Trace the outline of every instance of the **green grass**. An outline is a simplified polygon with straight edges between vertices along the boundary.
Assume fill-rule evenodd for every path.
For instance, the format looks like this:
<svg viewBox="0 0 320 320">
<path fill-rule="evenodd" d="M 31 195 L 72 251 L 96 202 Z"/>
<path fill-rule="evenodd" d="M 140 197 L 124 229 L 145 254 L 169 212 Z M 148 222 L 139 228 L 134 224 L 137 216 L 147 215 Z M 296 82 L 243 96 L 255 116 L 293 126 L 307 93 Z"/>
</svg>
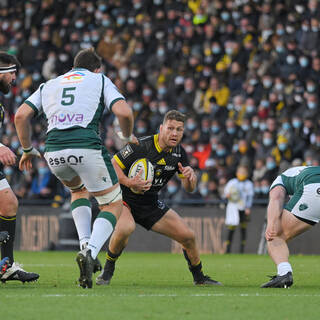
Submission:
<svg viewBox="0 0 320 320">
<path fill-rule="evenodd" d="M 194 286 L 185 261 L 181 255 L 158 253 L 124 253 L 118 262 L 116 272 L 110 286 L 99 287 L 94 284 L 93 289 L 83 289 L 77 286 L 78 269 L 75 260 L 76 252 L 16 252 L 16 260 L 23 263 L 26 270 L 40 273 L 40 279 L 37 283 L 22 284 L 18 282 L 10 282 L 0 285 L 0 319 L 30 320 L 73 319 L 167 319 L 269 319 L 318 319 L 320 308 L 320 256 L 292 256 L 290 260 L 294 269 L 294 286 L 289 289 L 259 289 L 260 284 L 268 280 L 266 275 L 275 273 L 275 267 L 268 256 L 245 255 L 203 255 L 202 260 L 205 273 L 224 283 L 223 287 Z M 103 263 L 105 258 L 101 253 L 100 258 Z"/>
</svg>

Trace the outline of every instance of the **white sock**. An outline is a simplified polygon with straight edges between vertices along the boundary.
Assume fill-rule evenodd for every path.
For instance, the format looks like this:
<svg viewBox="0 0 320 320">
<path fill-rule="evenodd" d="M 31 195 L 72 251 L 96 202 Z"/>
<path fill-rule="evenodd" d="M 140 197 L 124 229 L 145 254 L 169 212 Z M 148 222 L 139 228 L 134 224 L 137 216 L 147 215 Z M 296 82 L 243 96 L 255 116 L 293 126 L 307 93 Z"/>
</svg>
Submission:
<svg viewBox="0 0 320 320">
<path fill-rule="evenodd" d="M 72 214 L 73 218 L 77 231 L 79 239 L 80 245 L 80 249 L 82 249 L 84 244 L 85 246 L 89 241 L 91 234 L 91 222 L 92 214 L 90 205 L 91 205 L 89 200 L 85 199 L 79 199 L 74 201 L 71 205 L 72 209 Z"/>
<path fill-rule="evenodd" d="M 95 221 L 93 225 L 93 228 L 90 240 L 88 245 L 87 248 L 91 250 L 91 255 L 94 260 L 97 256 L 102 247 L 109 237 L 113 231 L 114 228 L 112 224 L 108 219 L 101 217 L 98 216 Z"/>
<path fill-rule="evenodd" d="M 288 272 L 292 272 L 293 271 L 291 266 L 289 262 L 283 262 L 277 265 L 277 274 L 281 276 L 282 276 L 288 273 Z"/>
</svg>

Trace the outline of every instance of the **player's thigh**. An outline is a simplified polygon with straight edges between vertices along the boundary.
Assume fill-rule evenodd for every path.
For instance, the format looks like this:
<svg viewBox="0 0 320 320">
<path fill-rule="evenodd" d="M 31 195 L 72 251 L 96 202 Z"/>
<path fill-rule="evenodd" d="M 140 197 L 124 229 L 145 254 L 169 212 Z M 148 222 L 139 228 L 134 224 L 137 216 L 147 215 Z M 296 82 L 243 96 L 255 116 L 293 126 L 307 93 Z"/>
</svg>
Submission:
<svg viewBox="0 0 320 320">
<path fill-rule="evenodd" d="M 156 232 L 164 235 L 181 243 L 181 242 L 194 241 L 194 233 L 188 226 L 184 220 L 173 210 L 169 209 L 163 217 L 153 225 L 152 230 Z"/>
<path fill-rule="evenodd" d="M 310 224 L 303 221 L 299 219 L 290 212 L 288 210 L 284 209 L 282 214 L 281 217 L 281 225 L 282 229 L 281 233 L 281 237 L 285 239 L 285 240 L 289 240 L 304 232 L 312 227 Z"/>
</svg>

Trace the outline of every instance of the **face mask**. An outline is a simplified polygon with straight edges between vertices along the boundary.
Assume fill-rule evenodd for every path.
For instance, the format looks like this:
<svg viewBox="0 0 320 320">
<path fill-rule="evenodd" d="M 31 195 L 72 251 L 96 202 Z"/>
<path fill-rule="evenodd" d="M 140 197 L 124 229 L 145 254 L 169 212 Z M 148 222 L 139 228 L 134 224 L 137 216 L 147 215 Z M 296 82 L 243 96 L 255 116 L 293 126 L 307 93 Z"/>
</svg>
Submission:
<svg viewBox="0 0 320 320">
<path fill-rule="evenodd" d="M 255 128 L 255 129 L 259 127 L 259 122 L 255 121 L 252 122 L 252 127 Z"/>
<path fill-rule="evenodd" d="M 18 105 L 19 104 L 22 102 L 22 98 L 19 96 L 18 95 L 15 99 L 15 101 Z"/>
<path fill-rule="evenodd" d="M 167 93 L 167 89 L 164 87 L 162 87 L 158 89 L 158 94 L 161 95 L 165 95 Z"/>
<path fill-rule="evenodd" d="M 297 120 L 293 120 L 292 124 L 294 128 L 300 128 L 301 124 L 301 121 Z"/>
<path fill-rule="evenodd" d="M 224 149 L 220 149 L 216 151 L 217 155 L 217 156 L 221 157 L 225 156 L 226 152 L 226 150 Z"/>
<path fill-rule="evenodd" d="M 133 78 L 137 78 L 139 75 L 139 71 L 137 70 L 131 70 L 130 72 L 130 76 Z"/>
<path fill-rule="evenodd" d="M 308 59 L 304 58 L 302 58 L 299 60 L 299 64 L 302 66 L 300 67 L 307 67 L 308 65 Z"/>
<path fill-rule="evenodd" d="M 242 174 L 236 174 L 237 178 L 239 181 L 243 181 L 246 180 L 247 176 L 248 175 Z"/>
<path fill-rule="evenodd" d="M 158 49 L 157 52 L 157 56 L 160 57 L 164 56 L 165 52 L 164 49 Z"/>
<path fill-rule="evenodd" d="M 145 134 L 147 130 L 146 127 L 138 127 L 137 129 L 137 133 L 140 134 Z"/>
<path fill-rule="evenodd" d="M 270 103 L 268 100 L 262 100 L 261 103 L 262 106 L 266 108 L 269 107 Z"/>
<path fill-rule="evenodd" d="M 267 186 L 261 186 L 261 193 L 266 194 L 269 192 L 269 187 Z"/>
<path fill-rule="evenodd" d="M 227 47 L 229 48 L 225 48 L 227 49 L 225 50 L 227 54 L 228 55 L 232 55 L 233 53 L 233 48 Z"/>
<path fill-rule="evenodd" d="M 123 17 L 118 17 L 117 19 L 117 23 L 120 27 L 121 26 L 125 24 L 125 18 Z"/>
<path fill-rule="evenodd" d="M 268 170 L 272 170 L 276 167 L 276 163 L 271 161 L 270 161 L 266 163 L 266 167 Z"/>
<path fill-rule="evenodd" d="M 240 13 L 237 11 L 233 11 L 232 14 L 233 19 L 237 20 L 238 19 L 240 18 Z"/>
<path fill-rule="evenodd" d="M 313 85 L 307 85 L 307 91 L 310 92 L 314 92 L 315 90 L 315 86 Z"/>
<path fill-rule="evenodd" d="M 83 37 L 83 41 L 86 42 L 90 42 L 90 36 L 87 36 L 87 35 Z"/>
<path fill-rule="evenodd" d="M 287 26 L 286 28 L 286 32 L 289 34 L 291 34 L 295 31 L 294 27 L 290 26 Z"/>
<path fill-rule="evenodd" d="M 265 131 L 267 129 L 267 125 L 265 123 L 261 123 L 259 124 L 259 128 L 261 131 Z"/>
<path fill-rule="evenodd" d="M 228 127 L 227 129 L 227 133 L 230 134 L 234 134 L 236 130 L 236 128 L 234 127 Z"/>
<path fill-rule="evenodd" d="M 111 20 L 106 19 L 102 20 L 101 24 L 102 22 L 102 26 L 106 27 L 110 26 L 111 22 L 109 21 Z"/>
<path fill-rule="evenodd" d="M 10 167 L 4 169 L 4 173 L 7 177 L 8 176 L 12 175 L 13 171 L 14 170 Z"/>
<path fill-rule="evenodd" d="M 249 129 L 249 125 L 245 124 L 244 123 L 241 127 L 243 131 L 248 131 Z"/>
<path fill-rule="evenodd" d="M 264 80 L 263 82 L 263 86 L 266 88 L 270 88 L 272 85 L 272 81 L 268 80 Z"/>
<path fill-rule="evenodd" d="M 279 53 L 283 53 L 285 51 L 284 47 L 280 46 L 276 46 L 276 51 Z"/>
<path fill-rule="evenodd" d="M 280 151 L 282 151 L 286 150 L 287 146 L 287 144 L 285 143 L 280 143 L 278 146 Z"/>
<path fill-rule="evenodd" d="M 290 125 L 290 124 L 286 122 L 287 123 L 283 123 L 282 126 L 282 128 L 285 130 L 289 130 L 291 126 Z"/>
<path fill-rule="evenodd" d="M 133 110 L 136 111 L 140 111 L 142 108 L 142 104 L 138 102 L 135 102 L 133 105 Z"/>
<path fill-rule="evenodd" d="M 260 189 L 261 191 L 260 187 L 256 186 L 258 187 L 254 187 L 254 193 L 258 194 L 259 192 L 260 194 Z"/>
<path fill-rule="evenodd" d="M 104 4 L 100 4 L 98 7 L 99 11 L 104 12 L 107 8 L 108 7 Z"/>
<path fill-rule="evenodd" d="M 135 18 L 133 17 L 129 17 L 128 20 L 128 24 L 133 25 L 135 22 Z"/>
<path fill-rule="evenodd" d="M 168 186 L 167 187 L 168 193 L 172 194 L 176 192 L 178 188 L 176 187 L 178 186 L 170 185 Z"/>
<path fill-rule="evenodd" d="M 231 15 L 227 12 L 222 12 L 221 15 L 222 20 L 225 21 L 229 20 L 230 16 Z"/>
<path fill-rule="evenodd" d="M 142 5 L 141 3 L 135 3 L 134 5 L 134 9 L 138 10 L 139 9 L 143 6 Z"/>
<path fill-rule="evenodd" d="M 275 89 L 279 91 L 283 89 L 283 84 L 282 83 L 278 83 L 275 85 Z"/>
<path fill-rule="evenodd" d="M 315 109 L 317 105 L 316 104 L 315 102 L 308 102 L 307 105 L 309 109 Z"/>
<path fill-rule="evenodd" d="M 144 89 L 143 91 L 143 95 L 146 96 L 151 96 L 152 95 L 152 91 L 149 89 Z"/>
<path fill-rule="evenodd" d="M 282 36 L 284 33 L 285 32 L 284 29 L 277 29 L 276 32 L 277 35 Z"/>
<path fill-rule="evenodd" d="M 84 24 L 84 22 L 82 21 L 78 21 L 75 23 L 75 27 L 79 29 L 82 28 L 83 28 Z"/>
<path fill-rule="evenodd" d="M 233 145 L 232 150 L 233 152 L 237 152 L 239 149 L 239 148 L 238 144 L 234 144 L 236 145 Z"/>
<path fill-rule="evenodd" d="M 203 187 L 199 189 L 200 194 L 204 197 L 206 197 L 208 194 L 208 190 L 209 192 L 208 188 Z"/>
<path fill-rule="evenodd" d="M 39 73 L 35 73 L 32 75 L 32 79 L 35 81 L 39 81 L 41 79 L 41 75 Z"/>
<path fill-rule="evenodd" d="M 45 150 L 45 145 L 40 145 L 39 147 L 39 151 L 42 152 L 46 151 Z"/>
<path fill-rule="evenodd" d="M 168 111 L 168 107 L 166 106 L 160 106 L 159 109 L 159 113 L 163 115 Z"/>
<path fill-rule="evenodd" d="M 221 48 L 217 46 L 213 46 L 211 49 L 213 54 L 219 54 L 221 52 Z"/>
<path fill-rule="evenodd" d="M 318 27 L 313 27 L 310 29 L 314 32 L 318 32 L 319 28 L 318 30 Z"/>
<path fill-rule="evenodd" d="M 244 153 L 249 149 L 245 146 L 241 146 L 240 148 L 239 146 L 239 152 L 243 154 Z"/>
<path fill-rule="evenodd" d="M 214 152 L 217 148 L 217 144 L 213 144 L 215 143 L 211 144 L 211 148 Z"/>
<path fill-rule="evenodd" d="M 227 106 L 227 108 L 229 111 L 233 109 L 233 107 L 234 107 L 232 103 L 229 103 Z"/>
<path fill-rule="evenodd" d="M 128 78 L 129 74 L 129 70 L 126 68 L 121 68 L 119 71 L 119 75 L 122 81 L 126 80 Z"/>
<path fill-rule="evenodd" d="M 33 46 L 37 46 L 39 44 L 39 40 L 35 38 L 31 39 L 31 45 Z"/>
<path fill-rule="evenodd" d="M 286 60 L 289 65 L 293 64 L 295 61 L 296 60 L 295 57 L 290 55 L 291 56 L 287 56 Z"/>
<path fill-rule="evenodd" d="M 264 138 L 263 140 L 263 144 L 266 146 L 271 146 L 272 144 L 272 139 L 268 138 Z"/>
<path fill-rule="evenodd" d="M 259 82 L 255 79 L 250 79 L 249 82 L 250 85 L 254 86 Z"/>
<path fill-rule="evenodd" d="M 40 175 L 43 175 L 47 173 L 48 171 L 49 170 L 45 167 L 41 167 L 37 169 L 39 170 L 38 171 Z"/>
<path fill-rule="evenodd" d="M 189 122 L 186 126 L 187 129 L 191 131 L 192 131 L 196 128 L 196 124 L 195 123 L 191 123 Z"/>
</svg>

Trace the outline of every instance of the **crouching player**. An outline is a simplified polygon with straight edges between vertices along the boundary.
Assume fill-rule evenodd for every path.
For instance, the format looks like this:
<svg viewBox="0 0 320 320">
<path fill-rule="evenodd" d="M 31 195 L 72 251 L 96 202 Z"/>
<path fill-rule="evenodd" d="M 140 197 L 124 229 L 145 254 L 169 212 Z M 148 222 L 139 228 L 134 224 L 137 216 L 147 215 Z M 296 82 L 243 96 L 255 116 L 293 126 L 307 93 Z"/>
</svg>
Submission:
<svg viewBox="0 0 320 320">
<path fill-rule="evenodd" d="M 196 188 L 197 179 L 193 169 L 189 166 L 185 151 L 180 144 L 183 136 L 185 116 L 178 111 L 172 110 L 165 115 L 163 123 L 160 127 L 160 133 L 139 139 L 139 145 L 128 144 L 114 156 L 112 161 L 118 175 L 123 195 L 124 205 L 121 216 L 118 221 L 110 241 L 106 261 L 103 272 L 96 278 L 96 284 L 101 285 L 109 284 L 114 272 L 116 261 L 125 247 L 131 234 L 135 228 L 136 222 L 145 228 L 164 235 L 179 242 L 182 246 L 184 255 L 196 285 L 221 285 L 221 283 L 212 279 L 208 276 L 203 274 L 201 262 L 198 249 L 196 245 L 194 232 L 189 228 L 181 217 L 164 203 L 158 199 L 158 193 L 177 171 L 182 179 L 182 185 L 186 191 L 191 192 Z M 146 158 L 153 164 L 155 175 L 153 181 L 145 181 L 138 175 L 133 178 L 128 178 L 128 173 L 131 166 L 139 158 Z M 132 188 L 143 193 L 138 194 L 131 191 Z"/>
</svg>

